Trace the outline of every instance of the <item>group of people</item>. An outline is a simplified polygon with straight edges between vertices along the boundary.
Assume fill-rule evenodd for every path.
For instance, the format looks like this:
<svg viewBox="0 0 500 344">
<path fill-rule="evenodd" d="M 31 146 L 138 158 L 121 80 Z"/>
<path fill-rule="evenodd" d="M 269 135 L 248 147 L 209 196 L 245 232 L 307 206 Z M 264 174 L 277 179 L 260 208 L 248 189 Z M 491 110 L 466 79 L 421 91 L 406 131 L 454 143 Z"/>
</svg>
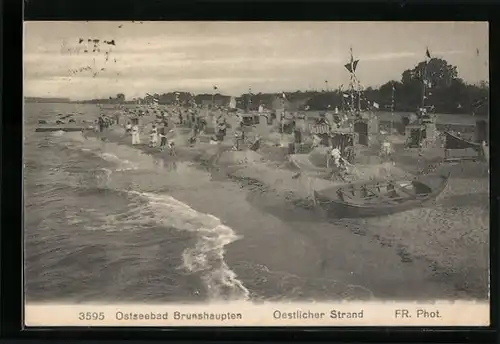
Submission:
<svg viewBox="0 0 500 344">
<path fill-rule="evenodd" d="M 95 122 L 95 130 L 101 132 L 105 131 L 103 130 L 107 128 L 108 128 L 113 124 L 113 120 L 109 117 L 101 113 L 97 120 Z"/>
<path fill-rule="evenodd" d="M 157 147 L 159 142 L 159 147 L 161 151 L 168 147 L 173 154 L 174 142 L 167 139 L 168 129 L 168 123 L 164 122 L 162 127 L 158 128 L 156 124 L 153 124 L 151 129 L 149 133 L 149 142 L 148 146 L 152 148 Z M 133 125 L 131 122 L 128 122 L 125 127 L 126 131 L 126 134 L 131 136 L 133 145 L 141 144 L 140 133 L 140 129 L 137 123 Z"/>
</svg>

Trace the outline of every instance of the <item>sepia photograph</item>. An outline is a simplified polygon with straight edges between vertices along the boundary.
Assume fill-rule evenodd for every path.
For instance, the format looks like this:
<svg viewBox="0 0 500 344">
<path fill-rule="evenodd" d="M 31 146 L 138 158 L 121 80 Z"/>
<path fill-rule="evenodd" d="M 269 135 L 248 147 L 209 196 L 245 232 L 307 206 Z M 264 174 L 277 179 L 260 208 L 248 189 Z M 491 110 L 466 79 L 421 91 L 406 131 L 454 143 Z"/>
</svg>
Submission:
<svg viewBox="0 0 500 344">
<path fill-rule="evenodd" d="M 484 22 L 267 22 L 27 21 L 24 25 L 24 157 L 24 305 L 154 305 L 285 304 L 452 301 L 489 303 L 489 178 L 489 50 L 488 24 Z M 327 318 L 366 318 L 367 310 L 339 311 L 327 309 Z M 273 307 L 269 318 L 305 319 L 303 306 L 292 314 Z M 416 311 L 424 318 L 441 318 L 430 310 Z M 104 320 L 95 309 L 85 320 Z M 43 321 L 51 317 L 44 312 L 34 313 Z M 111 317 L 118 321 L 126 318 L 117 311 Z M 480 315 L 463 311 L 473 319 Z"/>
</svg>

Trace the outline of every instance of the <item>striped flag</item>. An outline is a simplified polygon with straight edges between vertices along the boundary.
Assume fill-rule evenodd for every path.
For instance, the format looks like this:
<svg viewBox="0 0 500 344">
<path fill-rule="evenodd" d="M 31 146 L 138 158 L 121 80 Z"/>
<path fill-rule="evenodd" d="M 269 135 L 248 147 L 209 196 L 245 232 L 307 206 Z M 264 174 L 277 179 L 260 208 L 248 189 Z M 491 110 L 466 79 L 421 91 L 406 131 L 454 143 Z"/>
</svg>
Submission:
<svg viewBox="0 0 500 344">
<path fill-rule="evenodd" d="M 155 104 L 158 104 L 159 100 L 160 99 L 155 96 L 148 93 L 146 93 L 146 95 L 152 98 L 152 102 Z"/>
</svg>

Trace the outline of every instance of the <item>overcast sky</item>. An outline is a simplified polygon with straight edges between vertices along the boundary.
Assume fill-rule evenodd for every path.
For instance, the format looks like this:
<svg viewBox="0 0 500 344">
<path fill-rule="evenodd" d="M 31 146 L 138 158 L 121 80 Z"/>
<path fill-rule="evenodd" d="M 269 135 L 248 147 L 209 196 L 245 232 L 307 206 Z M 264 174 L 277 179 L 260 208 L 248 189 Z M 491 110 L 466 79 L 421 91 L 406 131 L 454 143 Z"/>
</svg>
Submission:
<svg viewBox="0 0 500 344">
<path fill-rule="evenodd" d="M 348 62 L 350 46 L 356 58 L 360 58 L 357 73 L 362 85 L 376 87 L 392 79 L 400 80 L 401 73 L 424 59 L 427 46 L 432 56 L 443 58 L 458 67 L 460 77 L 471 83 L 488 79 L 488 23 L 464 22 L 418 23 L 414 22 L 143 22 L 26 22 L 24 48 L 25 96 L 68 97 L 74 99 L 107 97 L 122 92 L 128 98 L 144 96 L 146 92 L 159 93 L 181 90 L 197 93 L 211 93 L 213 84 L 218 86 L 221 93 L 236 95 L 246 92 L 250 85 L 253 92 L 275 92 L 325 88 L 326 79 L 331 89 L 343 84 L 347 85 L 349 76 L 343 65 Z M 93 45 L 86 46 L 88 38 L 100 40 L 100 52 L 92 53 Z M 69 71 L 87 66 L 93 70 L 74 73 Z M 114 39 L 116 46 L 103 43 Z"/>
</svg>

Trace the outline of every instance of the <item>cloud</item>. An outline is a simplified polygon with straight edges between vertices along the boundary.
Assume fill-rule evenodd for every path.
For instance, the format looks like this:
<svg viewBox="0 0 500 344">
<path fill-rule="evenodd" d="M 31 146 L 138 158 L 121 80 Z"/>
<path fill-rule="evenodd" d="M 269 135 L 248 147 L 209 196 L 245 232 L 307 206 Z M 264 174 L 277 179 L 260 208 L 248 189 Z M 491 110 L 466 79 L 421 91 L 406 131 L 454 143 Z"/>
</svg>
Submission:
<svg viewBox="0 0 500 344">
<path fill-rule="evenodd" d="M 433 56 L 442 57 L 459 66 L 460 73 L 472 78 L 477 71 L 472 71 L 471 58 L 466 58 L 467 50 L 462 48 L 481 38 L 466 35 L 472 30 L 430 30 L 414 30 L 415 40 L 409 40 L 403 32 L 406 24 L 320 23 L 226 23 L 180 22 L 132 24 L 125 22 L 120 30 L 117 23 L 92 23 L 69 22 L 65 23 L 29 23 L 26 32 L 24 60 L 24 72 L 26 91 L 41 96 L 45 93 L 83 97 L 116 91 L 134 94 L 180 88 L 186 88 L 192 91 L 209 89 L 212 83 L 225 84 L 228 92 L 245 91 L 250 83 L 256 83 L 263 89 L 300 89 L 312 84 L 323 85 L 325 77 L 333 84 L 345 82 L 348 75 L 343 67 L 348 61 L 349 44 L 353 44 L 356 57 L 360 59 L 359 75 L 365 85 L 381 84 L 392 78 L 398 79 L 402 71 L 423 60 L 426 46 L 439 46 L 441 51 L 430 51 Z M 101 45 L 101 53 L 83 53 L 86 41 L 79 45 L 79 38 L 115 39 L 116 46 Z M 69 71 L 88 66 L 100 73 L 94 78 L 91 71 L 73 74 Z M 105 51 L 109 51 L 109 59 L 105 61 Z"/>
</svg>

